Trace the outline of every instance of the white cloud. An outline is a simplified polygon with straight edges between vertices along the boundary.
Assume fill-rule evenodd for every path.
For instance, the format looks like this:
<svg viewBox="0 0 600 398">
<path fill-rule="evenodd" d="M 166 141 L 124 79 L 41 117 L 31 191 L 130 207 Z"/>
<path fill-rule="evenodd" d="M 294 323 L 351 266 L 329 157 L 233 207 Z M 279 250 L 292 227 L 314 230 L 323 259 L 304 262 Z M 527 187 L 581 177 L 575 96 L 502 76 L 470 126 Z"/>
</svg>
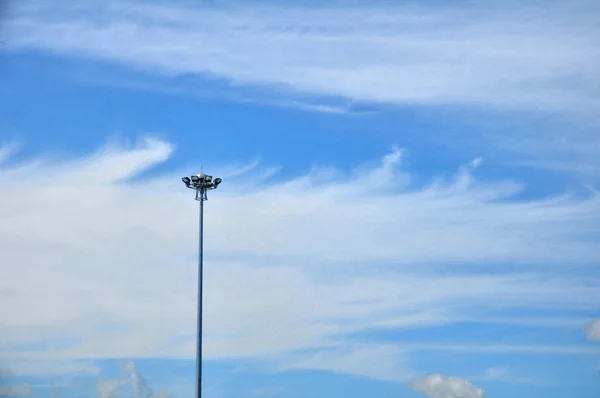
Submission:
<svg viewBox="0 0 600 398">
<path fill-rule="evenodd" d="M 119 380 L 99 380 L 97 383 L 98 398 L 117 398 L 117 392 L 119 388 L 123 383 Z"/>
<path fill-rule="evenodd" d="M 389 2 L 369 3 L 368 7 L 357 3 L 314 7 L 277 3 L 267 4 L 256 2 L 184 5 L 161 2 L 88 1 L 77 6 L 48 5 L 43 2 L 15 2 L 3 29 L 4 51 L 39 51 L 63 56 L 105 61 L 150 74 L 132 74 L 120 80 L 123 84 L 197 96 L 199 92 L 211 91 L 203 97 L 229 95 L 238 100 L 280 104 L 328 112 L 351 112 L 362 104 L 376 108 L 392 106 L 455 106 L 462 110 L 519 111 L 502 118 L 505 128 L 489 127 L 481 120 L 476 134 L 436 135 L 447 142 L 482 140 L 515 158 L 497 157 L 495 161 L 572 173 L 595 182 L 600 171 L 600 143 L 597 132 L 600 112 L 599 77 L 596 72 L 600 67 L 600 28 L 596 22 L 600 17 L 600 7 L 592 0 L 575 2 L 545 2 L 543 9 L 520 2 L 492 2 L 464 5 L 394 5 Z M 522 122 L 520 128 L 512 128 L 510 122 L 538 112 L 547 123 Z M 92 79 L 102 80 L 101 73 L 93 73 Z"/>
<path fill-rule="evenodd" d="M 534 384 L 539 383 L 539 380 L 531 377 L 526 377 L 522 375 L 520 371 L 511 368 L 507 366 L 488 367 L 483 373 L 483 376 L 472 380 L 492 381 L 504 383 L 521 384 Z"/>
<path fill-rule="evenodd" d="M 95 376 L 100 373 L 100 368 L 92 361 L 73 358 L 63 358 L 57 359 L 40 357 L 36 356 L 34 360 L 28 359 L 26 355 L 22 358 L 12 358 L 6 363 L 1 364 L 7 366 L 9 372 L 11 376 L 26 377 L 41 377 L 54 379 L 61 376 L 70 375 L 76 375 Z M 9 335 L 3 333 L 3 337 L 7 337 L 7 342 L 11 341 Z M 4 361 L 8 360 L 8 356 L 4 356 Z"/>
<path fill-rule="evenodd" d="M 267 396 L 274 396 L 281 395 L 281 394 L 284 390 L 283 388 L 279 387 L 258 387 L 260 388 L 255 388 L 249 391 L 249 394 L 252 396 L 266 397 Z"/>
<path fill-rule="evenodd" d="M 589 322 L 586 328 L 587 335 L 588 339 L 593 340 L 599 340 L 600 342 L 600 319 L 599 319 Z"/>
<path fill-rule="evenodd" d="M 356 375 L 380 380 L 403 381 L 408 377 L 409 372 L 405 365 L 403 356 L 404 352 L 396 346 L 383 344 L 374 344 L 354 345 L 349 342 L 340 347 L 320 350 L 307 356 L 302 354 L 297 361 L 293 357 L 278 361 L 284 364 L 279 366 L 278 370 L 319 370 Z"/>
<path fill-rule="evenodd" d="M 558 344 L 550 345 L 530 345 L 508 344 L 487 344 L 483 345 L 471 344 L 432 344 L 412 343 L 406 346 L 412 350 L 425 351 L 434 351 L 438 352 L 445 351 L 452 351 L 478 353 L 482 354 L 497 353 L 537 353 L 567 355 L 587 355 L 596 356 L 600 354 L 600 349 L 592 348 L 586 345 L 562 345 Z"/>
<path fill-rule="evenodd" d="M 507 367 L 493 367 L 486 369 L 484 373 L 484 377 L 489 380 L 497 379 L 507 375 L 509 372 L 509 368 Z"/>
<path fill-rule="evenodd" d="M 432 398 L 484 398 L 484 390 L 475 386 L 468 381 L 457 377 L 450 377 L 439 374 L 432 374 L 423 379 L 418 379 L 411 382 L 411 387 L 422 394 Z"/>
<path fill-rule="evenodd" d="M 98 398 L 113 398 L 121 396 L 125 386 L 129 384 L 134 398 L 169 398 L 170 396 L 167 389 L 163 388 L 156 394 L 154 394 L 149 386 L 145 377 L 138 369 L 135 361 L 130 360 L 122 363 L 121 370 L 126 378 L 108 379 L 102 379 L 98 380 L 97 385 Z"/>
<path fill-rule="evenodd" d="M 593 2 L 578 2 L 578 7 L 557 2 L 547 3 L 543 9 L 514 2 L 483 6 L 402 6 L 385 3 L 309 7 L 254 3 L 189 6 L 175 6 L 165 3 L 105 2 L 88 2 L 77 7 L 44 6 L 43 2 L 16 6 L 6 28 L 8 48 L 27 48 L 115 62 L 132 67 L 173 75 L 196 74 L 227 79 L 234 84 L 258 85 L 292 89 L 307 93 L 340 96 L 352 99 L 405 104 L 442 104 L 463 103 L 505 108 L 547 109 L 557 112 L 582 110 L 597 111 L 599 103 L 595 87 L 600 56 L 597 45 L 598 27 L 595 22 L 600 11 Z"/>
<path fill-rule="evenodd" d="M 125 366 L 125 370 L 128 374 L 130 378 L 132 387 L 135 395 L 133 396 L 136 398 L 151 398 L 152 394 L 148 386 L 147 382 L 145 378 L 137 369 L 136 365 L 134 361 L 128 361 Z"/>
<path fill-rule="evenodd" d="M 484 323 L 486 312 L 502 308 L 588 310 L 595 308 L 600 298 L 594 276 L 577 274 L 570 267 L 596 265 L 600 255 L 595 247 L 600 203 L 597 195 L 522 200 L 510 199 L 520 184 L 475 179 L 472 168 L 464 167 L 452 181 L 441 180 L 421 188 L 410 186 L 411 175 L 401 168 L 401 150 L 394 150 L 377 165 L 358 167 L 355 174 L 316 170 L 305 176 L 265 183 L 262 190 L 246 189 L 256 183 L 252 171 L 226 180 L 206 205 L 205 357 L 278 358 L 278 367 L 311 367 L 391 379 L 402 373 L 405 350 L 430 349 L 422 344 L 391 346 L 386 354 L 377 343 L 348 346 L 342 337 L 368 328 L 436 326 L 477 317 Z M 68 361 L 79 358 L 191 357 L 195 354 L 196 230 L 197 203 L 181 185 L 179 173 L 130 179 L 141 171 L 166 159 L 174 148 L 163 141 L 147 140 L 132 149 L 115 148 L 75 160 L 39 161 L 18 165 L 7 163 L 0 174 L 0 283 L 3 354 L 11 363 L 41 363 L 40 359 Z M 583 353 L 562 347 L 516 347 L 523 352 Z M 381 369 L 369 369 L 360 364 L 362 357 L 380 356 Z M 372 186 L 364 187 L 363 175 L 379 177 Z M 546 314 L 541 323 L 551 323 Z M 556 322 L 565 323 L 563 313 Z"/>
</svg>

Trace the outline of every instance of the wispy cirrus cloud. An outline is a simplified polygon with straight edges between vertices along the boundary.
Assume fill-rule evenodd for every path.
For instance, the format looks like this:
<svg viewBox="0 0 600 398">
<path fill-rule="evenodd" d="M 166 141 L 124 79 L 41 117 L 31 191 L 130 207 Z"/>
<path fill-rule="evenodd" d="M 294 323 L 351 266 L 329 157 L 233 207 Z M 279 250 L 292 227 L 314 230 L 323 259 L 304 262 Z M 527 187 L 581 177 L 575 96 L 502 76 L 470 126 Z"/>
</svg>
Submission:
<svg viewBox="0 0 600 398">
<path fill-rule="evenodd" d="M 387 109 L 399 106 L 501 112 L 502 120 L 525 120 L 520 128 L 503 127 L 499 132 L 480 123 L 477 134 L 457 135 L 460 140 L 484 142 L 517 157 L 508 161 L 523 166 L 567 172 L 597 184 L 600 171 L 598 134 L 600 102 L 598 70 L 600 66 L 600 30 L 596 21 L 600 16 L 600 7 L 593 1 L 584 0 L 575 2 L 547 2 L 541 7 L 516 1 L 445 5 L 422 3 L 418 5 L 395 5 L 388 2 L 331 4 L 314 7 L 260 2 L 193 4 L 118 2 L 89 2 L 76 6 L 47 5 L 43 2 L 14 3 L 5 21 L 3 52 L 34 52 L 124 66 L 128 71 L 145 71 L 150 78 L 142 78 L 135 73 L 121 79 L 121 84 L 205 97 L 228 95 L 241 101 L 253 101 L 332 113 L 359 112 L 365 108 Z M 455 140 L 441 132 L 437 136 L 451 143 Z"/>
<path fill-rule="evenodd" d="M 415 6 L 370 3 L 368 7 L 356 4 L 307 7 L 298 4 L 285 6 L 256 2 L 242 5 L 224 2 L 210 5 L 172 5 L 164 3 L 92 2 L 77 6 L 47 6 L 40 2 L 16 6 L 6 28 L 8 48 L 41 50 L 72 56 L 104 60 L 169 75 L 193 74 L 226 79 L 234 85 L 257 85 L 308 93 L 395 104 L 468 104 L 473 106 L 544 110 L 555 112 L 597 112 L 600 103 L 595 89 L 599 62 L 597 17 L 600 11 L 594 2 L 567 3 L 551 2 L 542 8 L 517 2 L 491 3 L 487 5 Z"/>
<path fill-rule="evenodd" d="M 0 363 L 0 372 L 2 367 L 6 367 L 8 376 L 25 378 L 34 377 L 38 377 L 50 379 L 56 379 L 66 375 L 77 376 L 96 376 L 100 374 L 101 370 L 99 366 L 91 360 L 76 358 L 62 358 L 58 361 L 46 356 L 38 357 L 33 361 L 25 355 L 23 358 L 11 357 L 10 361 L 6 360 Z M 5 332 L 3 330 L 2 336 L 10 341 L 14 341 L 9 331 Z M 7 346 L 1 346 L 0 350 L 5 354 L 10 354 L 5 350 Z M 29 349 L 23 349 L 22 352 L 34 352 L 44 349 L 33 350 Z"/>
<path fill-rule="evenodd" d="M 506 366 L 498 366 L 485 369 L 482 376 L 474 380 L 489 381 L 494 381 L 503 383 L 520 384 L 539 384 L 540 381 L 532 377 L 527 377 L 520 374 L 516 371 L 510 367 Z"/>
<path fill-rule="evenodd" d="M 397 343 L 393 348 L 368 339 L 349 346 L 345 337 L 369 329 L 435 327 L 474 318 L 500 322 L 494 311 L 512 309 L 545 310 L 540 325 L 563 325 L 570 310 L 594 311 L 600 298 L 592 265 L 598 263 L 596 245 L 600 198 L 593 194 L 522 200 L 511 196 L 522 186 L 516 182 L 486 181 L 475 177 L 477 162 L 461 168 L 454 177 L 419 186 L 411 186 L 411 173 L 402 166 L 402 150 L 394 149 L 377 164 L 357 167 L 355 173 L 317 168 L 304 176 L 267 181 L 261 190 L 245 189 L 254 185 L 253 172 L 264 182 L 262 171 L 250 168 L 225 181 L 206 206 L 206 255 L 205 357 L 263 359 L 281 369 L 322 369 L 396 380 L 407 374 L 408 353 L 423 350 L 486 350 L 486 345 L 432 345 L 427 342 Z M 89 358 L 190 357 L 194 356 L 196 205 L 176 173 L 137 178 L 138 174 L 168 158 L 173 149 L 169 143 L 150 138 L 131 148 L 116 147 L 77 159 L 4 164 L 0 180 L 0 246 L 3 266 L 0 272 L 0 315 L 3 320 L 3 357 L 13 361 L 66 360 Z M 588 347 L 487 345 L 489 352 L 553 353 L 557 355 L 581 355 L 590 352 Z M 377 361 L 382 367 L 368 370 L 363 359 Z M 548 309 L 561 311 L 553 324 Z M 523 324 L 535 323 L 535 316 L 526 316 Z M 515 316 L 505 321 L 519 324 Z"/>
</svg>

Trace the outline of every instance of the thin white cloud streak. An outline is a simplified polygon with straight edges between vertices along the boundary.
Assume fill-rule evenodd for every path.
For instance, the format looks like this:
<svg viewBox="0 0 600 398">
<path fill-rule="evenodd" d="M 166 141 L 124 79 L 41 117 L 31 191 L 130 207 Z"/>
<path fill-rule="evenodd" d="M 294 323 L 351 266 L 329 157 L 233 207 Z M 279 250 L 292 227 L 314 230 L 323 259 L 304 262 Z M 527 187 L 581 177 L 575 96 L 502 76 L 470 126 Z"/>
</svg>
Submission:
<svg viewBox="0 0 600 398">
<path fill-rule="evenodd" d="M 495 344 L 483 345 L 471 344 L 465 345 L 443 344 L 431 344 L 416 343 L 406 345 L 407 348 L 418 351 L 450 351 L 469 352 L 475 354 L 484 354 L 497 353 L 505 355 L 509 353 L 549 354 L 558 355 L 583 355 L 596 356 L 600 354 L 600 349 L 584 345 L 565 346 L 559 345 L 512 345 L 508 344 L 494 345 Z"/>
<path fill-rule="evenodd" d="M 505 308 L 596 309 L 600 296 L 589 274 L 580 276 L 570 267 L 597 264 L 599 254 L 593 245 L 597 236 L 599 198 L 595 195 L 519 201 L 509 197 L 519 184 L 477 180 L 468 166 L 452 181 L 439 181 L 423 188 L 410 188 L 411 175 L 401 169 L 401 150 L 394 150 L 375 165 L 359 167 L 350 177 L 339 171 L 314 171 L 306 176 L 266 184 L 263 190 L 246 190 L 244 185 L 253 186 L 252 174 L 226 180 L 207 205 L 206 228 L 205 357 L 281 358 L 278 366 L 310 366 L 346 372 L 367 373 L 358 361 L 343 360 L 381 353 L 376 342 L 342 353 L 344 335 L 391 324 L 400 327 L 439 326 Z M 131 358 L 140 357 L 193 357 L 194 346 L 196 218 L 197 206 L 177 175 L 130 179 L 138 173 L 167 159 L 173 149 L 169 143 L 150 139 L 133 148 L 114 149 L 78 159 L 5 165 L 0 176 L 0 263 L 0 316 L 3 320 L 4 357 L 16 359 Z M 377 370 L 380 378 L 404 373 L 400 352 L 379 362 L 388 367 Z M 318 362 L 297 356 L 298 349 L 326 351 Z M 552 347 L 537 347 L 526 352 L 560 352 Z M 379 179 L 371 186 L 358 186 L 375 175 Z M 400 350 L 429 349 L 425 346 L 400 346 Z M 29 345 L 42 342 L 52 348 L 42 350 Z M 445 272 L 458 266 L 458 274 Z M 76 176 L 86 176 L 84 185 Z M 446 271 L 432 272 L 442 265 Z M 219 167 L 210 168 L 218 176 Z"/>
<path fill-rule="evenodd" d="M 483 376 L 471 379 L 474 381 L 487 381 L 516 384 L 539 384 L 543 382 L 535 378 L 522 376 L 509 367 L 504 366 L 502 367 L 492 367 L 488 368 L 483 372 Z"/>
<path fill-rule="evenodd" d="M 35 360 L 31 360 L 31 358 L 26 355 L 22 357 L 14 356 L 10 355 L 10 352 L 2 352 L 3 361 L 0 366 L 6 366 L 8 370 L 8 375 L 18 377 L 39 377 L 51 379 L 55 379 L 61 376 L 69 375 L 90 376 L 95 376 L 99 375 L 101 370 L 93 361 L 89 360 L 74 359 L 72 358 L 56 360 L 51 358 L 37 356 Z M 22 352 L 26 354 L 30 352 L 36 353 L 36 351 L 23 350 Z M 8 362 L 3 362 L 10 359 Z"/>
<path fill-rule="evenodd" d="M 91 2 L 75 7 L 46 6 L 39 2 L 15 7 L 6 27 L 6 47 L 17 49 L 34 49 L 116 62 L 128 66 L 174 75 L 193 74 L 226 78 L 234 84 L 263 85 L 369 101 L 409 104 L 442 104 L 463 103 L 506 108 L 546 109 L 555 112 L 599 109 L 598 91 L 594 91 L 600 59 L 598 48 L 599 30 L 594 18 L 600 11 L 591 1 L 568 5 L 556 2 L 548 4 L 542 9 L 514 2 L 496 6 L 433 7 L 424 5 L 413 7 L 393 5 L 389 3 L 366 6 L 321 6 L 316 8 L 260 4 L 256 2 L 241 5 L 222 3 L 216 6 L 191 7 L 129 2 Z"/>
<path fill-rule="evenodd" d="M 404 381 L 410 375 L 405 357 L 407 351 L 395 346 L 382 344 L 367 344 L 359 345 L 347 343 L 339 347 L 319 350 L 308 355 L 298 355 L 298 360 L 292 356 L 284 359 L 280 358 L 274 359 L 276 369 L 280 371 L 285 370 L 318 370 L 362 376 L 376 380 L 393 381 Z"/>
<path fill-rule="evenodd" d="M 493 368 L 488 368 L 484 373 L 484 377 L 489 380 L 492 380 L 500 378 L 508 374 L 509 372 L 509 368 L 507 367 L 491 367 Z"/>
<path fill-rule="evenodd" d="M 444 376 L 444 375 L 436 373 L 437 374 L 432 374 L 423 379 L 417 379 L 410 383 L 410 386 L 416 391 L 430 398 L 484 398 L 484 390 L 475 386 L 467 380 L 461 378 Z"/>
</svg>

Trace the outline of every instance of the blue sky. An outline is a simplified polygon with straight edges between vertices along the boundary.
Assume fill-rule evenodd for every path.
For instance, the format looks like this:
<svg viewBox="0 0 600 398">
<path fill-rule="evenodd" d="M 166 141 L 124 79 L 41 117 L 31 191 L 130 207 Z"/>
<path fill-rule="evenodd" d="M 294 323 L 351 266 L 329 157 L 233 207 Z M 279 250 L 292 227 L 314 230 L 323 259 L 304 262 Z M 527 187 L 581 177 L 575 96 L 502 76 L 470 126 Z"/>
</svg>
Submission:
<svg viewBox="0 0 600 398">
<path fill-rule="evenodd" d="M 76 6 L 31 0 L 7 2 L 2 11 L 0 60 L 0 396 L 178 398 L 194 394 L 197 205 L 179 179 L 203 169 L 225 180 L 206 204 L 204 397 L 400 397 L 407 398 L 596 397 L 600 388 L 600 253 L 600 160 L 600 57 L 599 6 L 592 1 L 556 2 L 358 2 L 177 2 L 89 1 Z"/>
</svg>

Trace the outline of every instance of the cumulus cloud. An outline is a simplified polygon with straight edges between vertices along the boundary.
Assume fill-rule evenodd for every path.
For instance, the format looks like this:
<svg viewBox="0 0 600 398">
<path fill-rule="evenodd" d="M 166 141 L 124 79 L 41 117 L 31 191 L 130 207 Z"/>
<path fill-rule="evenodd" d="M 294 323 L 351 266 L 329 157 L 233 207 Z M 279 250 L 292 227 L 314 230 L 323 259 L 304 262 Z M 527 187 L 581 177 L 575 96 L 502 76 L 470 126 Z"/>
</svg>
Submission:
<svg viewBox="0 0 600 398">
<path fill-rule="evenodd" d="M 158 393 L 154 394 L 146 378 L 138 369 L 135 361 L 129 360 L 121 363 L 120 369 L 122 373 L 122 377 L 107 379 L 99 372 L 92 375 L 88 374 L 87 376 L 92 376 L 95 381 L 96 393 L 98 398 L 116 398 L 122 396 L 129 387 L 135 398 L 170 398 L 169 391 L 164 387 L 160 389 Z M 8 381 L 11 376 L 32 376 L 53 379 L 59 376 L 67 376 L 71 377 L 81 375 L 75 368 L 60 370 L 51 374 L 35 371 L 30 371 L 26 373 L 10 370 L 4 378 Z M 4 396 L 25 397 L 34 395 L 29 383 L 14 386 L 6 385 L 0 385 L 0 396 Z M 82 387 L 76 383 L 69 383 L 61 386 L 64 391 L 74 391 Z M 51 397 L 58 397 L 63 396 L 57 392 L 54 382 L 48 386 Z M 60 361 L 53 361 L 51 363 L 60 364 Z"/>
<path fill-rule="evenodd" d="M 588 339 L 600 341 L 600 319 L 599 319 L 589 322 L 586 328 L 586 331 Z"/>
<path fill-rule="evenodd" d="M 119 380 L 99 380 L 97 383 L 98 398 L 117 398 L 117 392 L 119 388 L 123 383 Z"/>
<path fill-rule="evenodd" d="M 134 361 L 128 361 L 125 366 L 125 370 L 128 374 L 130 378 L 132 387 L 136 398 L 150 398 L 152 395 L 151 391 L 148 386 L 147 382 L 145 378 L 137 369 L 136 365 Z"/>
<path fill-rule="evenodd" d="M 445 376 L 441 374 L 431 374 L 425 378 L 412 381 L 410 385 L 416 391 L 430 398 L 484 398 L 484 390 L 475 386 L 468 381 L 462 378 Z"/>
<path fill-rule="evenodd" d="M 595 193 L 532 199 L 514 198 L 523 185 L 509 181 L 487 181 L 475 176 L 478 160 L 460 169 L 453 178 L 439 178 L 428 184 L 413 186 L 411 174 L 402 164 L 402 149 L 395 149 L 372 165 L 357 165 L 355 172 L 317 168 L 305 175 L 267 180 L 259 165 L 234 173 L 212 195 L 206 210 L 205 358 L 278 358 L 278 367 L 328 369 L 389 379 L 404 373 L 404 351 L 432 347 L 404 344 L 384 348 L 374 343 L 347 347 L 343 336 L 369 329 L 435 326 L 476 318 L 485 323 L 485 313 L 501 308 L 583 310 L 595 309 L 600 298 L 593 274 L 572 272 L 573 263 L 585 268 L 598 263 L 599 255 L 596 246 L 600 199 Z M 168 158 L 174 149 L 170 143 L 150 138 L 131 148 L 114 146 L 77 159 L 51 160 L 38 159 L 16 164 L 8 158 L 0 174 L 0 262 L 0 317 L 3 321 L 2 355 L 31 374 L 44 359 L 72 366 L 90 367 L 76 358 L 194 357 L 195 337 L 197 204 L 180 183 L 180 173 L 138 175 Z M 515 347 L 530 352 L 581 353 L 578 347 Z M 383 365 L 371 371 L 359 363 L 366 357 Z M 143 383 L 132 369 L 129 376 L 141 395 Z M 363 175 L 378 176 L 377 183 L 364 189 Z M 506 322 L 536 322 L 530 317 Z M 46 350 L 31 349 L 42 341 Z M 259 182 L 265 189 L 248 189 Z M 299 352 L 322 352 L 299 357 Z M 542 324 L 553 324 L 546 314 Z M 221 175 L 218 166 L 211 173 Z"/>
<path fill-rule="evenodd" d="M 145 377 L 138 369 L 135 361 L 129 360 L 122 363 L 121 370 L 125 376 L 125 378 L 112 379 L 100 379 L 97 383 L 98 398 L 114 398 L 122 395 L 125 386 L 129 384 L 134 398 L 166 398 L 170 397 L 167 389 L 163 388 L 156 394 L 153 393 Z"/>
</svg>

